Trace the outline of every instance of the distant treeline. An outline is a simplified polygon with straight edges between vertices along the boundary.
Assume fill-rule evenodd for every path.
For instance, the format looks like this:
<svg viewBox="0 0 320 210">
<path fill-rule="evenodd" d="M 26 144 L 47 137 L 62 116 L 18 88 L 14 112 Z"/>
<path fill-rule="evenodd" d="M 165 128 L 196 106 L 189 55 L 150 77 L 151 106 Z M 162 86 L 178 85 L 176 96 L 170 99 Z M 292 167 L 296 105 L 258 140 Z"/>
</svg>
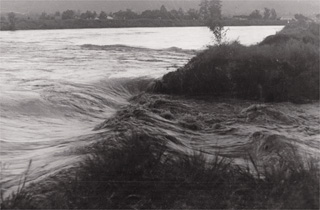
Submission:
<svg viewBox="0 0 320 210">
<path fill-rule="evenodd" d="M 199 6 L 199 10 L 195 9 L 189 9 L 187 12 L 182 9 L 174 10 L 167 10 L 165 6 L 162 5 L 160 9 L 154 10 L 146 10 L 141 13 L 137 13 L 129 9 L 112 13 L 107 13 L 102 10 L 99 14 L 95 11 L 89 11 L 83 12 L 71 10 L 67 10 L 62 12 L 48 13 L 43 12 L 42 14 L 32 15 L 20 15 L 12 12 L 7 14 L 6 16 L 1 16 L 1 30 L 17 30 L 40 29 L 56 29 L 79 28 L 103 28 L 126 27 L 160 27 L 183 26 L 204 26 L 208 15 L 206 1 L 203 1 Z M 263 12 L 255 10 L 249 15 L 236 16 L 228 18 L 224 16 L 223 21 L 224 25 L 277 25 L 283 25 L 287 23 L 287 20 L 280 20 L 277 16 L 277 12 L 273 9 L 265 8 Z"/>
</svg>

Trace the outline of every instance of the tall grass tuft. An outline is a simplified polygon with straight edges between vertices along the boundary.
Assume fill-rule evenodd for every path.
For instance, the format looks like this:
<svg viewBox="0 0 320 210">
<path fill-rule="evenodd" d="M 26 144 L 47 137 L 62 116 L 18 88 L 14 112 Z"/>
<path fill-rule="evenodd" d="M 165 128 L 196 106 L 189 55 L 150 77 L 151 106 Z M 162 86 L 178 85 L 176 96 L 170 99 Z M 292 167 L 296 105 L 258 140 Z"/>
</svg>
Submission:
<svg viewBox="0 0 320 210">
<path fill-rule="evenodd" d="M 217 156 L 208 160 L 201 152 L 192 154 L 173 154 L 166 146 L 167 139 L 159 136 L 153 136 L 143 133 L 130 133 L 116 137 L 112 137 L 119 146 L 111 145 L 109 140 L 95 145 L 92 153 L 84 160 L 80 166 L 72 171 L 65 172 L 56 178 L 52 177 L 48 179 L 22 190 L 12 197 L 5 199 L 1 205 L 2 209 L 19 208 L 56 209 L 172 209 L 222 209 L 229 208 L 238 209 L 242 208 L 257 209 L 265 208 L 267 209 L 282 208 L 319 209 L 319 170 L 313 161 L 308 165 L 298 164 L 294 167 L 281 167 L 265 170 L 260 167 L 255 167 L 261 177 L 257 177 L 249 167 L 243 168 L 233 164 L 232 160 Z M 19 196 L 19 200 L 12 199 Z M 253 158 L 251 164 L 255 165 Z"/>
</svg>

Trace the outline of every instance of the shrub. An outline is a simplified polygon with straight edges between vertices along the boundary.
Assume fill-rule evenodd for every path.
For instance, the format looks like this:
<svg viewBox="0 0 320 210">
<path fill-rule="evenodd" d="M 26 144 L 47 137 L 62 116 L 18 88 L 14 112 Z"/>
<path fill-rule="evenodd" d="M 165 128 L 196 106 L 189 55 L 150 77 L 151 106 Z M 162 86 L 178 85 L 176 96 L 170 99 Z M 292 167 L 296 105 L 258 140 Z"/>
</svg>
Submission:
<svg viewBox="0 0 320 210">
<path fill-rule="evenodd" d="M 303 102 L 319 99 L 319 36 L 319 24 L 312 23 L 308 25 L 300 25 L 288 26 L 278 34 L 267 38 L 258 45 L 246 47 L 236 42 L 217 46 L 212 46 L 198 55 L 182 68 L 164 75 L 161 81 L 158 82 L 154 91 L 171 94 L 196 95 L 223 95 L 234 96 L 242 98 L 269 101 L 282 101 Z"/>
</svg>

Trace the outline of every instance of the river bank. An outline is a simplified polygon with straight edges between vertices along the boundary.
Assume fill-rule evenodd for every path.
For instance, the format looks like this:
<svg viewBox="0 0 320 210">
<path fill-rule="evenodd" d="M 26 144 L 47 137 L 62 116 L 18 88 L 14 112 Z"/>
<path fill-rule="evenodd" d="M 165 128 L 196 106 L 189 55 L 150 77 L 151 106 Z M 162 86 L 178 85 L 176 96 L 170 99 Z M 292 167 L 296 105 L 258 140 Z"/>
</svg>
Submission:
<svg viewBox="0 0 320 210">
<path fill-rule="evenodd" d="M 193 58 L 185 66 L 167 74 L 155 84 L 154 91 L 161 93 L 184 95 L 210 95 L 235 97 L 244 99 L 259 100 L 265 102 L 278 102 L 289 101 L 299 103 L 310 102 L 308 101 L 319 100 L 319 55 L 319 24 L 313 23 L 293 23 L 287 25 L 284 29 L 275 35 L 270 36 L 260 43 L 256 45 L 244 46 L 237 42 L 226 43 L 216 46 L 211 46 Z"/>
</svg>

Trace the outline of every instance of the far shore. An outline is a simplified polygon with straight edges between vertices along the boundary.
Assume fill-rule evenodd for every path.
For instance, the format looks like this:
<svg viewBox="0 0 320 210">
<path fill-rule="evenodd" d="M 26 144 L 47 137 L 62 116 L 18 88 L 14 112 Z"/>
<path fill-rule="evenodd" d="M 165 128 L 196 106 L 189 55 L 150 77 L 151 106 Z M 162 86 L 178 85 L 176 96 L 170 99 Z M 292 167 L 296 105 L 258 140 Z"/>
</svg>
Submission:
<svg viewBox="0 0 320 210">
<path fill-rule="evenodd" d="M 19 20 L 14 26 L 10 26 L 7 22 L 1 22 L 0 29 L 2 31 L 27 30 L 36 30 L 59 29 L 78 29 L 101 28 L 127 28 L 150 27 L 204 27 L 205 25 L 204 21 L 194 20 L 182 20 L 148 19 L 143 19 L 121 20 L 89 20 L 74 19 L 70 20 L 43 20 L 39 21 L 29 20 Z M 228 19 L 223 22 L 223 26 L 257 26 L 280 25 L 285 25 L 288 21 L 276 20 L 242 20 Z"/>
</svg>

